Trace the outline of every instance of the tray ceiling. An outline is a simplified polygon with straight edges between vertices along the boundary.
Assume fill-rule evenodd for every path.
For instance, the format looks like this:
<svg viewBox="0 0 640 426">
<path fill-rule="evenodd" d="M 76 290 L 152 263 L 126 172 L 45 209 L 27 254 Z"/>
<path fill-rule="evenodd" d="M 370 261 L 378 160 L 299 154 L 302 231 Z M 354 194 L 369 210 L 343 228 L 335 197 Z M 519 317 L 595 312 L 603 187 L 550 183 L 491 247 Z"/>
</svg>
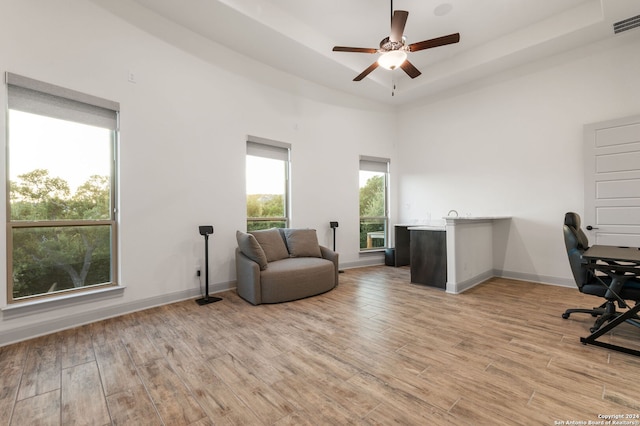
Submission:
<svg viewBox="0 0 640 426">
<path fill-rule="evenodd" d="M 361 82 L 352 82 L 353 78 L 377 59 L 377 55 L 357 53 L 331 52 L 334 45 L 377 48 L 381 39 L 388 36 L 390 23 L 390 2 L 385 0 L 138 0 L 92 0 L 136 23 L 132 5 L 155 16 L 275 69 L 318 84 L 362 97 L 393 104 L 405 103 L 483 78 L 491 78 L 508 69 L 545 57 L 559 54 L 603 40 L 624 37 L 640 38 L 639 28 L 615 36 L 612 23 L 640 14 L 640 0 L 395 0 L 392 8 L 410 11 L 405 31 L 407 44 L 457 32 L 462 35 L 459 43 L 409 54 L 409 59 L 423 74 L 412 81 L 402 70 L 388 71 L 380 67 Z M 170 42 L 171 32 L 162 35 Z M 390 95 L 395 84 L 395 96 Z M 148 14 L 145 25 L 149 29 Z M 156 32 L 163 31 L 156 24 Z"/>
</svg>

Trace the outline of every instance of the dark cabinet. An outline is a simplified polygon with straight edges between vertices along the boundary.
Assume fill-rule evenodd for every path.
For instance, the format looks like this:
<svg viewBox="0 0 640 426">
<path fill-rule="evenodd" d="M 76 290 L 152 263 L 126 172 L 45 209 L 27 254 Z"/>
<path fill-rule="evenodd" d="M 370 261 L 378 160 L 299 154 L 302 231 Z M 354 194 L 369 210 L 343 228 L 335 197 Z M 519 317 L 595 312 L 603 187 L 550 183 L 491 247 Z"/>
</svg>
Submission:
<svg viewBox="0 0 640 426">
<path fill-rule="evenodd" d="M 410 232 L 408 229 L 409 226 L 401 225 L 394 225 L 395 235 L 395 256 L 394 263 L 396 267 L 405 266 L 410 264 Z"/>
<path fill-rule="evenodd" d="M 442 230 L 410 230 L 410 260 L 411 282 L 435 287 L 439 288 L 446 289 L 447 273 L 446 236 L 446 231 Z"/>
</svg>

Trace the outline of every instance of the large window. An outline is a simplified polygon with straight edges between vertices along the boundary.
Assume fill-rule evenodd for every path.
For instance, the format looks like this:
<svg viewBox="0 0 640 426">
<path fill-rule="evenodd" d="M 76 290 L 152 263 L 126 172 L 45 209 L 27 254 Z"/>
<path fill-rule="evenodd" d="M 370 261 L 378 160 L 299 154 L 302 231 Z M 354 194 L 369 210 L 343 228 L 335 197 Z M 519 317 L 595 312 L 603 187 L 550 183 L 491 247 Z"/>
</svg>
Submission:
<svg viewBox="0 0 640 426">
<path fill-rule="evenodd" d="M 9 183 L 7 225 L 8 303 L 19 302 L 38 297 L 53 296 L 74 291 L 84 291 L 100 286 L 116 285 L 116 254 L 115 169 L 117 129 L 119 104 L 13 74 L 7 73 L 8 95 L 8 135 L 7 178 Z"/>
<path fill-rule="evenodd" d="M 247 231 L 266 229 L 274 227 L 283 228 L 289 226 L 289 159 L 290 145 L 257 137 L 249 136 L 247 142 L 246 171 L 247 221 Z"/>
<path fill-rule="evenodd" d="M 380 249 L 388 246 L 388 200 L 389 160 L 381 158 L 360 156 L 359 181 L 360 190 L 359 200 L 360 222 L 360 250 L 363 251 Z"/>
</svg>

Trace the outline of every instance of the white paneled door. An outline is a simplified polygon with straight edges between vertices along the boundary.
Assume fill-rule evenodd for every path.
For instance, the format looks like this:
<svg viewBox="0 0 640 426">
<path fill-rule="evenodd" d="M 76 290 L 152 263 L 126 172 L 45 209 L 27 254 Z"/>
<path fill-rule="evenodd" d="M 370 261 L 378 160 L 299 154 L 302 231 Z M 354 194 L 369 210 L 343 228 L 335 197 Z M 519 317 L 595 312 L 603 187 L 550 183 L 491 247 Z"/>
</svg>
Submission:
<svg viewBox="0 0 640 426">
<path fill-rule="evenodd" d="M 585 216 L 583 220 L 583 226 L 592 244 L 640 247 L 640 115 L 622 119 L 585 125 Z"/>
</svg>

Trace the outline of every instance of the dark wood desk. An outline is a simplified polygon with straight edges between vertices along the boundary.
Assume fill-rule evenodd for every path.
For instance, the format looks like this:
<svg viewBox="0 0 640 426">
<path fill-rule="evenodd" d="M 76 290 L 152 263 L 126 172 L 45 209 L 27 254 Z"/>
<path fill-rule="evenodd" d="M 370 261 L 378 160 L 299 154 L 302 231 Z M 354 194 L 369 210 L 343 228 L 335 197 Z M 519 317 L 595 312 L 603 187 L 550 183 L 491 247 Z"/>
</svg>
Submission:
<svg viewBox="0 0 640 426">
<path fill-rule="evenodd" d="M 597 271 L 604 272 L 613 278 L 608 290 L 613 292 L 618 299 L 620 299 L 613 288 L 620 285 L 625 280 L 631 278 L 637 278 L 640 274 L 640 248 L 595 245 L 587 249 L 583 254 L 583 258 L 591 262 L 586 266 L 594 272 Z M 580 339 L 583 344 L 590 344 L 626 353 L 640 357 L 640 351 L 599 341 L 595 339 L 610 331 L 622 323 L 627 321 L 634 325 L 640 327 L 640 325 L 637 321 L 638 315 L 640 311 L 640 303 L 636 303 L 636 305 L 606 324 L 602 327 L 587 337 Z M 623 264 L 597 263 L 597 261 L 606 262 L 620 262 Z"/>
<path fill-rule="evenodd" d="M 589 248 L 582 254 L 585 259 L 620 261 L 634 263 L 636 267 L 640 266 L 640 248 L 632 247 L 624 247 L 601 245 L 594 245 Z"/>
</svg>

